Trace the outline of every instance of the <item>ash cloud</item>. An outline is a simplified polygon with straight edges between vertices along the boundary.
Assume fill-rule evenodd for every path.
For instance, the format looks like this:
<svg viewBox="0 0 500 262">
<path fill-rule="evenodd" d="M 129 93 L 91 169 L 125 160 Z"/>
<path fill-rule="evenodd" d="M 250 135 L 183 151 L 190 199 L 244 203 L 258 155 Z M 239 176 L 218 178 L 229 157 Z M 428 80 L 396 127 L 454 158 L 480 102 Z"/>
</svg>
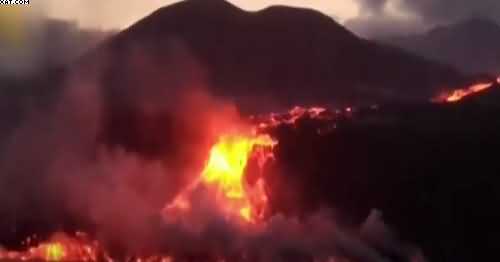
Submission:
<svg viewBox="0 0 500 262">
<path fill-rule="evenodd" d="M 439 25 L 445 25 L 455 23 L 469 19 L 476 18 L 492 20 L 500 24 L 500 19 L 498 15 L 500 12 L 500 2 L 495 0 L 479 0 L 475 1 L 461 0 L 442 0 L 438 1 L 428 0 L 423 1 L 401 0 L 356 0 L 360 6 L 360 13 L 358 17 L 346 21 L 346 26 L 358 34 L 365 37 L 372 38 L 399 35 L 407 35 L 422 32 Z"/>
</svg>

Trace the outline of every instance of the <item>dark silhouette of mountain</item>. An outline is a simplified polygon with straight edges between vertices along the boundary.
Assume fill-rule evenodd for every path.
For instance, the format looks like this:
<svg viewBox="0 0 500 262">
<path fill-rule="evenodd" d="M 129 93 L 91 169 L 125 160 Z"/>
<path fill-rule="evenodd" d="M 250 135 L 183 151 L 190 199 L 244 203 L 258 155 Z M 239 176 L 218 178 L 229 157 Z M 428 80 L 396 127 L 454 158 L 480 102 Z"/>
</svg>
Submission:
<svg viewBox="0 0 500 262">
<path fill-rule="evenodd" d="M 454 66 L 458 69 L 466 73 L 485 73 L 500 74 L 500 26 L 492 21 L 481 19 L 470 19 L 459 23 L 447 26 L 440 26 L 422 35 L 416 35 L 391 38 L 382 41 L 386 43 L 397 46 L 411 52 L 436 61 Z"/>
<path fill-rule="evenodd" d="M 399 236 L 417 244 L 430 261 L 473 261 L 477 259 L 486 260 L 497 253 L 495 246 L 496 237 L 490 229 L 496 227 L 500 214 L 490 203 L 500 198 L 500 192 L 494 189 L 500 185 L 496 172 L 498 166 L 491 154 L 500 146 L 500 122 L 493 117 L 500 112 L 500 107 L 487 105 L 477 101 L 461 101 L 453 104 L 381 105 L 378 109 L 337 123 L 338 129 L 330 134 L 318 137 L 314 130 L 322 124 L 309 119 L 300 120 L 298 126 L 281 128 L 275 131 L 280 143 L 275 153 L 281 172 L 274 173 L 270 192 L 277 192 L 270 199 L 277 204 L 279 209 L 291 212 L 300 212 L 331 204 L 344 215 L 352 214 L 347 220 L 361 222 L 374 207 L 381 209 L 386 222 L 396 228 Z M 299 201 L 290 201 L 280 181 L 297 181 L 293 190 L 287 189 L 302 197 Z M 500 90 L 498 86 L 486 93 L 492 93 Z M 488 97 L 492 94 L 480 94 Z"/>
<path fill-rule="evenodd" d="M 332 103 L 370 101 L 378 101 L 387 99 L 414 100 L 426 99 L 433 94 L 437 88 L 454 85 L 462 80 L 461 75 L 449 67 L 428 61 L 406 53 L 398 49 L 381 45 L 358 38 L 329 17 L 313 10 L 276 6 L 257 12 L 246 12 L 225 1 L 197 1 L 189 0 L 162 8 L 150 15 L 116 36 L 99 49 L 86 56 L 81 62 L 89 66 L 105 59 L 104 76 L 108 90 L 115 101 L 128 90 L 147 89 L 159 91 L 179 84 L 180 78 L 203 79 L 203 83 L 209 85 L 213 93 L 221 96 L 235 98 L 241 106 L 250 105 L 260 109 L 263 105 L 262 97 L 281 105 L 288 105 L 298 103 Z"/>
</svg>

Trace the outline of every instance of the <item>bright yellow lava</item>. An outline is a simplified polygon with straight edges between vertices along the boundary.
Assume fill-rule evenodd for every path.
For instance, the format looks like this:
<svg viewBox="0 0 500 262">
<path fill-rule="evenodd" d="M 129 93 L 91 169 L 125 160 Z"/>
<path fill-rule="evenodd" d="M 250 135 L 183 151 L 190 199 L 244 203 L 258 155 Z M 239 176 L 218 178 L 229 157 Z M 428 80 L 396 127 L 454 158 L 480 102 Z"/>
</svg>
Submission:
<svg viewBox="0 0 500 262">
<path fill-rule="evenodd" d="M 249 222 L 252 218 L 252 207 L 250 199 L 245 190 L 245 183 L 244 179 L 246 166 L 253 151 L 256 146 L 267 147 L 272 147 L 275 143 L 269 136 L 265 135 L 251 137 L 236 135 L 228 135 L 220 137 L 217 143 L 212 148 L 206 165 L 202 173 L 202 181 L 207 184 L 216 186 L 230 202 L 237 207 L 239 215 Z"/>
<path fill-rule="evenodd" d="M 58 243 L 54 243 L 52 244 L 48 244 L 46 248 L 45 256 L 47 261 L 61 261 L 65 256 L 65 252 L 64 247 L 62 244 Z"/>
<path fill-rule="evenodd" d="M 245 220 L 250 221 L 252 220 L 252 215 L 251 208 L 247 206 L 246 207 L 242 207 L 240 210 L 240 214 Z"/>
</svg>

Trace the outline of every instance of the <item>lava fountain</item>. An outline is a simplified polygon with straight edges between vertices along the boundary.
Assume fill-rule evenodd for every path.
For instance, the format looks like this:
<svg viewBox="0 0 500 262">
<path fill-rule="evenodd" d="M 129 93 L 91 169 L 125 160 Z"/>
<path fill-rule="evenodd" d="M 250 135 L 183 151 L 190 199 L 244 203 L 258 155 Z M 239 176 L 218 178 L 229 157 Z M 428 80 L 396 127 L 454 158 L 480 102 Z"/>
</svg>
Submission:
<svg viewBox="0 0 500 262">
<path fill-rule="evenodd" d="M 255 222 L 263 217 L 267 204 L 268 199 L 265 189 L 265 184 L 264 180 L 261 176 L 253 183 L 249 183 L 246 174 L 247 165 L 250 159 L 255 159 L 258 165 L 260 171 L 268 161 L 273 158 L 272 148 L 278 143 L 268 135 L 258 135 L 254 133 L 249 135 L 240 134 L 224 134 L 219 137 L 217 141 L 211 148 L 200 176 L 189 186 L 184 190 L 170 203 L 166 206 L 165 211 L 166 216 L 173 216 L 190 211 L 192 206 L 192 195 L 199 191 L 208 192 L 208 196 L 214 200 L 220 212 L 228 219 L 237 218 L 247 222 Z"/>
<path fill-rule="evenodd" d="M 254 221 L 255 219 L 262 218 L 263 212 L 267 203 L 267 197 L 264 186 L 264 180 L 260 177 L 254 186 L 249 186 L 245 178 L 245 171 L 249 160 L 252 155 L 257 155 L 259 167 L 262 168 L 269 158 L 272 158 L 272 153 L 265 150 L 273 146 L 277 143 L 267 135 L 262 135 L 251 137 L 247 137 L 239 135 L 225 135 L 220 137 L 219 141 L 214 145 L 210 151 L 210 155 L 202 173 L 202 183 L 208 186 L 213 186 L 217 189 L 219 197 L 228 208 L 227 212 L 231 213 L 238 212 L 241 217 L 248 221 Z"/>
</svg>

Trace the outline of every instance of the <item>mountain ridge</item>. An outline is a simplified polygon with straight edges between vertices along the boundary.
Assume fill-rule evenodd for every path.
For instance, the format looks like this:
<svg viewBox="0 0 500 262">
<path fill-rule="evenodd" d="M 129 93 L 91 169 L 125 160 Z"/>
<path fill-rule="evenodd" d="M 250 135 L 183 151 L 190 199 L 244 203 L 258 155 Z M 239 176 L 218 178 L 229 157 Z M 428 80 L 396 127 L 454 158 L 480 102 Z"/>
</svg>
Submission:
<svg viewBox="0 0 500 262">
<path fill-rule="evenodd" d="M 271 103 L 286 107 L 296 104 L 353 104 L 395 99 L 410 101 L 425 101 L 439 89 L 457 85 L 464 80 L 463 76 L 450 67 L 430 62 L 395 48 L 385 46 L 359 38 L 329 17 L 311 9 L 276 6 L 253 12 L 245 11 L 225 1 L 195 1 L 189 0 L 161 8 L 115 36 L 98 49 L 82 58 L 80 64 L 92 65 L 105 58 L 105 65 L 100 71 L 103 75 L 105 89 L 115 97 L 139 87 L 158 91 L 158 76 L 164 84 L 187 72 L 187 82 L 191 82 L 191 78 L 201 81 L 201 85 L 208 85 L 210 93 L 233 100 L 241 107 L 263 108 L 263 99 L 269 99 Z M 153 70 L 143 72 L 135 67 L 133 54 L 139 49 Z M 183 71 L 167 76 L 167 71 Z M 186 64 L 194 64 L 196 68 L 186 68 Z M 164 70 L 160 67 L 170 67 Z"/>
<path fill-rule="evenodd" d="M 401 48 L 407 51 L 424 57 L 431 60 L 453 66 L 467 74 L 489 73 L 495 75 L 500 74 L 500 40 L 500 25 L 490 20 L 477 18 L 470 19 L 461 21 L 455 24 L 436 27 L 423 34 L 383 39 L 380 42 Z"/>
</svg>

